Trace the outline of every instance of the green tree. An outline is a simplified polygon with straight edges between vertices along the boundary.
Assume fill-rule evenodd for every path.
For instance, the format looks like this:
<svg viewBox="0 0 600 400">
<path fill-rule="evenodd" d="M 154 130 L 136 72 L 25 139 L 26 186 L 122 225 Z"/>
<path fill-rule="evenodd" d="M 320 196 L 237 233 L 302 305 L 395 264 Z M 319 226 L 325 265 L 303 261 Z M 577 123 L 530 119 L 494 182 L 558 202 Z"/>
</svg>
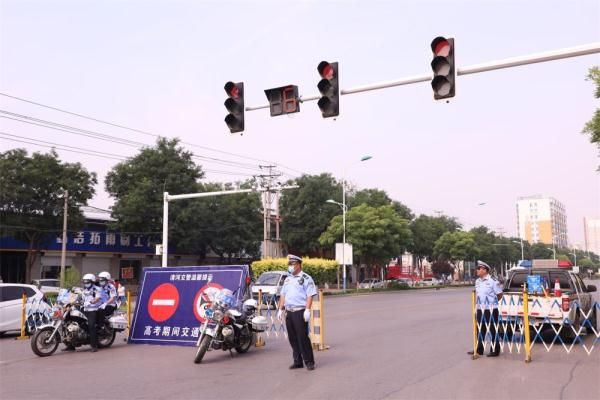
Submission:
<svg viewBox="0 0 600 400">
<path fill-rule="evenodd" d="M 452 275 L 454 272 L 454 268 L 448 261 L 444 260 L 437 260 L 432 263 L 431 267 L 433 274 L 439 277 L 439 276 L 448 275 Z"/>
<path fill-rule="evenodd" d="M 469 232 L 459 231 L 457 232 L 446 232 L 437 240 L 434 246 L 434 257 L 443 260 L 447 260 L 457 265 L 458 261 L 473 261 L 477 259 L 480 253 L 475 241 L 474 234 Z"/>
<path fill-rule="evenodd" d="M 136 156 L 116 165 L 107 175 L 105 181 L 106 190 L 116 200 L 112 210 L 112 217 L 116 219 L 115 228 L 123 232 L 136 232 L 151 234 L 159 238 L 162 231 L 163 197 L 163 191 L 172 194 L 194 193 L 201 189 L 197 181 L 203 177 L 203 171 L 192 161 L 192 153 L 184 151 L 178 144 L 178 139 L 171 139 L 159 138 L 155 147 L 145 148 Z M 188 219 L 183 224 L 181 215 L 187 205 L 185 201 L 171 203 L 169 209 L 170 218 L 179 223 L 169 224 L 169 237 L 171 243 L 182 243 L 191 238 L 189 228 L 198 222 L 195 218 Z M 194 217 L 188 212 L 188 217 Z"/>
<path fill-rule="evenodd" d="M 94 186 L 97 182 L 96 173 L 87 171 L 80 163 L 62 163 L 54 149 L 46 154 L 34 153 L 29 157 L 25 149 L 14 149 L 0 154 L 0 206 L 3 235 L 12 235 L 17 239 L 26 241 L 29 245 L 26 263 L 26 281 L 31 279 L 30 272 L 42 246 L 50 240 L 55 240 L 62 232 L 64 208 L 64 192 L 69 191 L 68 206 L 68 229 L 77 229 L 82 226 L 84 219 L 80 209 L 95 193 Z"/>
<path fill-rule="evenodd" d="M 590 142 L 596 144 L 600 149 L 600 108 L 595 110 L 595 112 L 591 120 L 587 122 L 582 132 L 590 135 Z M 587 80 L 592 81 L 595 86 L 595 90 L 594 95 L 598 100 L 600 97 L 600 69 L 597 65 L 589 69 L 586 81 Z"/>
<path fill-rule="evenodd" d="M 412 242 L 412 234 L 407 220 L 399 216 L 391 205 L 382 206 L 376 208 L 363 204 L 349 210 L 346 216 L 347 242 L 352 244 L 354 256 L 358 259 L 358 263 L 377 264 L 386 265 L 389 259 L 402 253 Z M 320 245 L 331 246 L 340 241 L 343 232 L 342 217 L 338 215 L 333 218 L 327 229 L 319 238 Z"/>
<path fill-rule="evenodd" d="M 432 260 L 434 252 L 434 247 L 437 240 L 446 232 L 455 232 L 462 227 L 459 222 L 454 218 L 444 216 L 436 217 L 428 216 L 422 214 L 411 222 L 410 226 L 413 236 L 413 244 L 408 248 L 420 261 L 425 258 Z"/>
<path fill-rule="evenodd" d="M 392 200 L 385 191 L 378 189 L 363 189 L 353 194 L 351 193 L 347 200 L 347 203 L 350 208 L 357 206 L 361 204 L 365 204 L 375 208 L 380 206 L 391 205 L 399 216 L 409 221 L 413 219 L 414 215 L 410 209 L 410 208 L 398 201 Z"/>
<path fill-rule="evenodd" d="M 536 243 L 531 246 L 530 251 L 532 259 L 552 259 L 553 257 L 553 249 L 548 247 L 552 245 L 550 245 L 542 243 Z"/>
<path fill-rule="evenodd" d="M 280 204 L 280 213 L 282 217 L 281 230 L 281 238 L 288 246 L 290 251 L 305 255 L 309 254 L 322 256 L 322 247 L 319 241 L 319 237 L 327 228 L 332 218 L 337 215 L 341 215 L 342 210 L 337 205 L 325 203 L 329 199 L 341 202 L 341 186 L 328 172 L 320 175 L 303 175 L 295 180 L 287 183 L 299 185 L 298 189 L 287 190 L 282 193 Z"/>
</svg>

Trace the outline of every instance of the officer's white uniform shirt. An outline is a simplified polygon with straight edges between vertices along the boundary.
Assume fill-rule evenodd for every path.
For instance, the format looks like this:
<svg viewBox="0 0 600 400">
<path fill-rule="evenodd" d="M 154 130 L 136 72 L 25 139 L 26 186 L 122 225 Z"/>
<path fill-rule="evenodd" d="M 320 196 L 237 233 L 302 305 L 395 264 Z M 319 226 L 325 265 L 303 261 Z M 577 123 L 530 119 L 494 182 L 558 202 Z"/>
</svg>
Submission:
<svg viewBox="0 0 600 400">
<path fill-rule="evenodd" d="M 111 298 L 114 298 L 114 301 L 109 305 L 113 306 L 116 306 L 117 302 L 117 291 L 115 287 L 112 283 L 108 282 L 105 286 L 101 286 L 102 292 L 102 304 L 106 304 Z"/>
<path fill-rule="evenodd" d="M 477 299 L 477 308 L 484 309 L 497 308 L 498 304 L 498 299 L 497 295 L 502 293 L 502 286 L 497 280 L 493 278 L 488 274 L 485 278 L 478 278 L 475 283 L 475 287 Z"/>
<path fill-rule="evenodd" d="M 288 275 L 281 290 L 281 295 L 283 295 L 285 299 L 285 307 L 305 307 L 308 296 L 315 296 L 317 293 L 313 279 L 308 274 L 301 272 L 297 275 Z"/>
<path fill-rule="evenodd" d="M 92 300 L 97 299 L 102 300 L 101 288 L 95 285 L 93 285 L 89 288 L 83 288 L 84 307 L 84 311 L 95 311 L 99 309 L 103 301 L 98 301 L 95 303 L 91 303 Z"/>
</svg>

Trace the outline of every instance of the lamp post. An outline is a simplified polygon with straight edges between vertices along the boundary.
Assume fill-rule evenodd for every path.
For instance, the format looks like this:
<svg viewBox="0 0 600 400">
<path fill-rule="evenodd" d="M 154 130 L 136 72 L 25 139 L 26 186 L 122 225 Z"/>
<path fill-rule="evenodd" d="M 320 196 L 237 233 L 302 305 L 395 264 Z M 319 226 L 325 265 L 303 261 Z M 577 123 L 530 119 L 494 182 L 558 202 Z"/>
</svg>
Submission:
<svg viewBox="0 0 600 400">
<path fill-rule="evenodd" d="M 555 247 L 551 248 L 546 248 L 549 250 L 553 251 L 553 259 L 556 259 L 556 252 Z"/>
<path fill-rule="evenodd" d="M 342 203 L 337 202 L 329 198 L 326 202 L 334 204 L 337 204 L 342 207 L 343 215 L 343 240 L 342 257 L 343 279 L 343 290 L 346 291 L 346 268 L 345 259 L 346 237 L 346 214 L 347 210 L 346 199 L 346 195 L 345 178 L 343 173 L 342 176 Z M 359 162 L 370 160 L 373 157 L 368 155 L 360 158 Z"/>
<path fill-rule="evenodd" d="M 514 240 L 511 242 L 516 243 L 520 243 L 521 249 L 521 260 L 524 260 L 524 247 L 522 238 L 521 237 L 520 241 L 516 241 Z"/>
<path fill-rule="evenodd" d="M 574 256 L 574 265 L 576 268 L 577 264 L 577 256 L 575 251 L 572 253 L 568 253 Z"/>
</svg>

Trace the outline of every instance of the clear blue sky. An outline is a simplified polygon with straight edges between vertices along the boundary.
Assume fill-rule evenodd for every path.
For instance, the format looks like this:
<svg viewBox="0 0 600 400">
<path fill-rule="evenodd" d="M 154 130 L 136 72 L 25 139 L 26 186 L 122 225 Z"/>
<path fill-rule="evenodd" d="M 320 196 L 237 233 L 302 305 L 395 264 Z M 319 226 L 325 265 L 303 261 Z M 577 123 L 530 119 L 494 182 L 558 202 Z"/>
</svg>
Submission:
<svg viewBox="0 0 600 400">
<path fill-rule="evenodd" d="M 226 80 L 245 81 L 246 105 L 266 104 L 264 89 L 290 84 L 298 85 L 303 96 L 315 95 L 318 78 L 316 67 L 321 60 L 339 61 L 342 88 L 430 73 L 430 41 L 438 35 L 455 36 L 457 67 L 600 41 L 600 1 L 582 1 L 102 1 L 0 0 L 0 92 L 195 144 L 284 165 L 285 177 L 329 171 L 339 178 L 343 172 L 357 188 L 380 188 L 418 213 L 433 214 L 436 209 L 459 219 L 467 228 L 481 224 L 516 236 L 516 197 L 544 193 L 566 204 L 570 242 L 583 244 L 583 216 L 600 217 L 600 187 L 598 150 L 580 132 L 598 106 L 592 83 L 584 80 L 589 67 L 600 64 L 598 54 L 472 75 L 457 77 L 457 97 L 448 104 L 435 102 L 428 82 L 341 97 L 340 117 L 336 121 L 322 119 L 315 101 L 301 104 L 301 112 L 289 117 L 270 118 L 268 110 L 247 112 L 245 135 L 230 135 L 223 121 Z M 0 118 L 0 132 L 132 157 L 138 151 L 134 148 Z M 152 137 L 86 120 L 0 96 L 0 109 L 153 145 Z M 78 161 L 99 174 L 98 194 L 91 204 L 105 209 L 113 202 L 103 190 L 104 176 L 117 160 L 58 151 L 63 161 Z M 230 181 L 244 179 L 256 170 L 199 161 L 207 169 L 233 173 L 207 173 L 209 181 Z M 196 154 L 258 165 L 258 161 L 188 146 Z M 1 151 L 22 146 L 31 151 L 48 151 L 43 147 L 0 139 Z M 374 158 L 364 163 L 353 162 L 368 154 Z"/>
</svg>

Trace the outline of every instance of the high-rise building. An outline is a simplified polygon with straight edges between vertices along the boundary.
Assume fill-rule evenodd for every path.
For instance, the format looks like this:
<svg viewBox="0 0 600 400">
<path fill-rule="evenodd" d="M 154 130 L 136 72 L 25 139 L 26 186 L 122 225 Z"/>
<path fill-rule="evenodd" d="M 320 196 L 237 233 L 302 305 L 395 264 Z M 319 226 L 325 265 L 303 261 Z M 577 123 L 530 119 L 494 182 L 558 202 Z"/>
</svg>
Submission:
<svg viewBox="0 0 600 400">
<path fill-rule="evenodd" d="M 562 203 L 551 197 L 539 195 L 524 197 L 519 197 L 516 204 L 517 208 L 517 227 L 520 238 L 531 243 L 543 243 L 560 247 L 567 247 L 568 243 L 567 232 L 566 213 L 564 205 Z"/>
<path fill-rule="evenodd" d="M 595 253 L 596 255 L 600 255 L 600 218 L 593 219 L 584 217 L 584 231 L 585 251 Z"/>
</svg>

